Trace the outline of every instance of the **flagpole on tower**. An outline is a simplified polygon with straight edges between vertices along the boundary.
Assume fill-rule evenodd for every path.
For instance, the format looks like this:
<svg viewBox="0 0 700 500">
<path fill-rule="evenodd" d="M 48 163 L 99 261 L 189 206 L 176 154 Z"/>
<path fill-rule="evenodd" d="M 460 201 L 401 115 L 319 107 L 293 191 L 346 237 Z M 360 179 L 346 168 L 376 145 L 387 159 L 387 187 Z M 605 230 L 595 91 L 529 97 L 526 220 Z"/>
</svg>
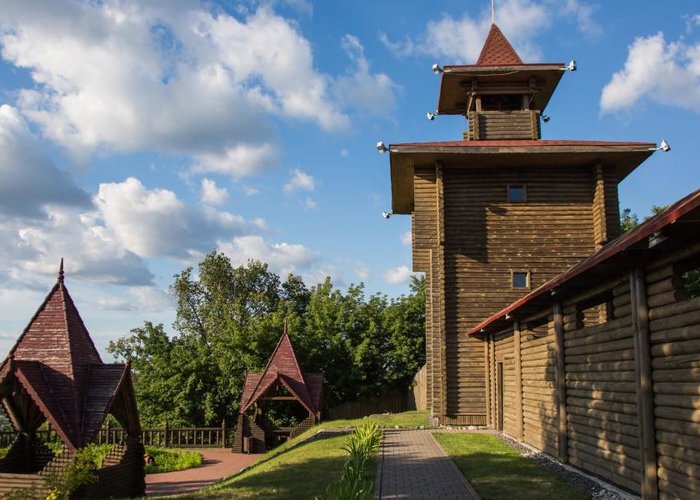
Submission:
<svg viewBox="0 0 700 500">
<path fill-rule="evenodd" d="M 492 6 L 492 24 L 495 24 L 495 0 L 491 0 Z"/>
</svg>

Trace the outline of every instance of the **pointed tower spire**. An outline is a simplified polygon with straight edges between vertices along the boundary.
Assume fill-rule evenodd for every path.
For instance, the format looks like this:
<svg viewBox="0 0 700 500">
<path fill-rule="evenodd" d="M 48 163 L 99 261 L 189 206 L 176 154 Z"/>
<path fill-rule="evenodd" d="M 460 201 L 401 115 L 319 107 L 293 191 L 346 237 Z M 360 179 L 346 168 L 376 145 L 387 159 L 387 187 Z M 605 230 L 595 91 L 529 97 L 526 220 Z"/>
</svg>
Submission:
<svg viewBox="0 0 700 500">
<path fill-rule="evenodd" d="M 494 66 L 517 65 L 522 65 L 523 62 L 505 36 L 495 23 L 492 24 L 476 65 L 479 66 Z"/>
<path fill-rule="evenodd" d="M 284 323 L 284 328 L 283 333 L 284 335 L 288 335 L 288 321 L 286 317 L 285 316 Z"/>
<path fill-rule="evenodd" d="M 59 270 L 58 272 L 57 279 L 59 283 L 63 283 L 64 281 L 64 262 L 63 258 L 61 258 L 59 266 Z"/>
</svg>

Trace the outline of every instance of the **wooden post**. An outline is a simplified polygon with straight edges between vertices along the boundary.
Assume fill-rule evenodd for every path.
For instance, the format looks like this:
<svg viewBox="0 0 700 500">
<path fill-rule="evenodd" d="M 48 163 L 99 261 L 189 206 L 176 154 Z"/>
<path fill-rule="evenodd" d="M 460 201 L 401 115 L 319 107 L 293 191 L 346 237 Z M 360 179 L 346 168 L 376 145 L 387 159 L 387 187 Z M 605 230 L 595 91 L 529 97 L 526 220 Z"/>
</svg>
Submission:
<svg viewBox="0 0 700 500">
<path fill-rule="evenodd" d="M 491 404 L 492 410 L 491 414 L 492 416 L 492 427 L 497 428 L 496 414 L 497 416 L 496 397 L 497 392 L 496 381 L 496 369 L 495 346 L 495 334 L 491 333 L 489 338 L 490 348 L 490 369 L 491 377 L 492 399 L 493 400 L 488 403 Z"/>
<path fill-rule="evenodd" d="M 638 267 L 630 271 L 630 286 L 633 322 L 634 346 L 637 401 L 637 409 L 639 416 L 639 446 L 642 470 L 641 474 L 641 496 L 645 499 L 656 499 L 658 495 L 657 473 L 655 439 L 655 424 L 649 330 L 649 318 L 646 291 L 645 275 L 642 268 Z"/>
<path fill-rule="evenodd" d="M 515 402 L 516 438 L 517 440 L 522 441 L 524 437 L 522 386 L 522 370 L 521 347 L 521 336 L 520 323 L 516 320 L 513 327 L 514 353 L 515 377 L 515 385 L 516 389 Z"/>
<path fill-rule="evenodd" d="M 165 421 L 164 434 L 164 447 L 167 448 L 168 448 L 169 444 L 169 424 L 167 420 Z"/>
<path fill-rule="evenodd" d="M 556 367 L 556 390 L 558 405 L 558 459 L 564 463 L 568 462 L 568 436 L 567 423 L 568 417 L 567 413 L 566 390 L 565 354 L 563 315 L 561 302 L 557 300 L 554 304 L 553 309 L 553 319 L 555 339 Z"/>
<path fill-rule="evenodd" d="M 490 369 L 490 339 L 489 341 L 490 335 L 486 333 L 484 340 L 485 381 L 485 390 L 486 412 L 486 422 L 488 426 L 491 421 L 491 407 L 490 402 L 491 398 L 490 393 L 490 383 L 491 379 L 489 371 Z"/>
<path fill-rule="evenodd" d="M 222 421 L 222 447 L 225 448 L 226 448 L 226 444 L 227 430 L 226 421 L 224 418 Z"/>
<path fill-rule="evenodd" d="M 439 414 L 446 417 L 448 411 L 447 366 L 446 310 L 445 293 L 445 242 L 444 223 L 445 223 L 444 204 L 443 165 L 437 161 L 435 165 L 436 179 L 436 203 L 437 239 L 438 243 L 437 248 L 437 279 L 438 320 L 439 342 L 440 370 L 439 374 L 440 378 L 440 397 Z"/>
</svg>

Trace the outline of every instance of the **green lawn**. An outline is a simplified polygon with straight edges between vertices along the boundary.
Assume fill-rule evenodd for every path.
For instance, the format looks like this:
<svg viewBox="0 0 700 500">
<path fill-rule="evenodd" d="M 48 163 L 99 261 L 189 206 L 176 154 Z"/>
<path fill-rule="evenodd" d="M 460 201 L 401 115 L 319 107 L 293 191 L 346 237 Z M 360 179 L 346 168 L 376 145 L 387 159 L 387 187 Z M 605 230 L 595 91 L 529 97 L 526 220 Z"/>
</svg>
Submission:
<svg viewBox="0 0 700 500">
<path fill-rule="evenodd" d="M 377 423 L 378 427 L 391 427 L 414 428 L 422 426 L 427 428 L 429 424 L 427 412 L 415 411 L 410 411 L 394 414 L 383 414 L 373 415 L 365 418 L 349 420 L 335 420 L 324 422 L 320 425 L 320 428 L 331 428 L 354 427 L 366 420 L 371 420 Z"/>
<path fill-rule="evenodd" d="M 485 434 L 435 433 L 436 438 L 443 448 L 454 461 L 479 494 L 483 500 L 496 499 L 521 499 L 565 498 L 569 500 L 586 499 L 591 498 L 588 494 L 574 488 L 554 473 L 538 465 L 534 460 L 524 457 L 493 435 Z"/>
<path fill-rule="evenodd" d="M 291 446 L 283 453 L 276 453 L 248 470 L 202 491 L 200 495 L 208 498 L 218 496 L 238 498 L 283 499 L 311 499 L 317 496 L 322 497 L 329 484 L 338 480 L 342 472 L 344 460 L 347 454 L 342 448 L 348 438 L 348 434 L 341 435 L 323 435 L 299 446 Z M 376 466 L 372 466 L 366 479 L 373 480 L 376 472 Z"/>
<path fill-rule="evenodd" d="M 249 469 L 241 473 L 202 490 L 196 494 L 177 498 L 218 498 L 295 499 L 309 500 L 317 496 L 323 498 L 327 487 L 341 478 L 346 453 L 342 448 L 348 438 L 348 434 L 326 434 L 304 443 L 300 443 L 305 439 L 315 434 L 322 429 L 334 429 L 355 427 L 367 420 L 371 420 L 383 427 L 416 427 L 428 425 L 427 413 L 414 411 L 396 414 L 378 415 L 359 419 L 326 421 L 298 437 L 267 453 Z M 368 468 L 366 479 L 373 482 L 376 474 L 376 458 L 374 464 Z"/>
</svg>

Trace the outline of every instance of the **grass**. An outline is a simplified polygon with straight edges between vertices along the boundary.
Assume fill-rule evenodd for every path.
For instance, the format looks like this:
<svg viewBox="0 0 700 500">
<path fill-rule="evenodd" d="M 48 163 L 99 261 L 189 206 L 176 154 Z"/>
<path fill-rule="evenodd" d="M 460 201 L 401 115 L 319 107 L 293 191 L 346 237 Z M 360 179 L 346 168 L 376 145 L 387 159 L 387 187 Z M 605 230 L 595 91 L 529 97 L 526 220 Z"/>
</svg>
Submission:
<svg viewBox="0 0 700 500">
<path fill-rule="evenodd" d="M 548 498 L 564 498 L 568 500 L 589 499 L 589 495 L 573 487 L 555 473 L 540 466 L 534 460 L 523 457 L 492 434 L 437 433 L 434 436 L 476 490 L 483 500 L 511 498 L 520 500 Z"/>
<path fill-rule="evenodd" d="M 268 459 L 263 458 L 259 464 L 238 475 L 203 490 L 201 495 L 209 498 L 219 496 L 230 498 L 302 499 L 307 500 L 317 496 L 322 497 L 328 485 L 340 478 L 347 453 L 342 447 L 348 439 L 347 435 L 321 434 L 320 436 L 299 446 L 292 446 L 285 452 L 276 454 Z M 373 481 L 377 466 L 373 466 L 368 469 L 367 480 Z"/>
<path fill-rule="evenodd" d="M 428 426 L 428 413 L 414 411 L 395 414 L 383 414 L 357 419 L 328 421 L 316 426 L 298 437 L 268 452 L 249 469 L 184 498 L 233 498 L 300 499 L 306 500 L 316 497 L 324 498 L 326 490 L 330 485 L 340 479 L 347 452 L 342 449 L 348 439 L 348 434 L 323 434 L 304 442 L 320 430 L 354 428 L 369 420 L 376 422 L 379 427 L 412 427 Z M 377 457 L 375 457 L 365 473 L 365 481 L 373 482 L 376 474 Z"/>
<path fill-rule="evenodd" d="M 199 452 L 185 450 L 157 448 L 148 446 L 145 451 L 154 459 L 155 465 L 146 465 L 145 470 L 147 474 L 152 473 L 158 473 L 184 470 L 201 465 L 203 460 L 202 456 Z"/>
<path fill-rule="evenodd" d="M 393 414 L 379 414 L 359 419 L 345 420 L 335 420 L 324 422 L 318 428 L 332 428 L 355 427 L 368 420 L 376 422 L 379 427 L 393 427 L 397 426 L 403 428 L 416 428 L 421 426 L 428 427 L 429 423 L 427 412 L 415 411 L 410 411 L 406 412 Z"/>
</svg>

